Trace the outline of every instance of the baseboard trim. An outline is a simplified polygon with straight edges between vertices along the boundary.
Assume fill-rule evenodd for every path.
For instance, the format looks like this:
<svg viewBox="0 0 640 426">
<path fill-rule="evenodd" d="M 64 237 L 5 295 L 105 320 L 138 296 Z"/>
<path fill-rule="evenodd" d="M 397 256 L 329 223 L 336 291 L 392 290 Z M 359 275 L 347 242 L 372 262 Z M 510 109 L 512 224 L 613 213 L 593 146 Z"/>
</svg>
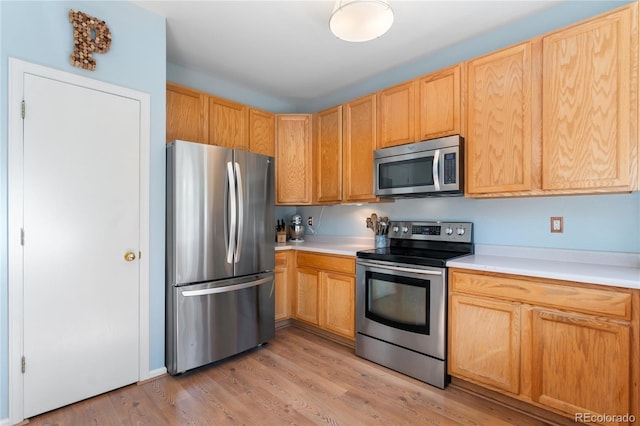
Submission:
<svg viewBox="0 0 640 426">
<path fill-rule="evenodd" d="M 526 415 L 536 420 L 541 421 L 552 426 L 568 426 L 575 425 L 575 422 L 568 418 L 555 413 L 501 394 L 455 377 L 452 377 L 449 387 L 456 390 L 467 393 L 503 406 L 510 409 Z"/>
<path fill-rule="evenodd" d="M 279 320 L 275 322 L 275 327 L 276 331 L 278 329 L 287 327 L 291 325 L 293 320 L 289 318 L 285 319 Z"/>
<path fill-rule="evenodd" d="M 340 344 L 349 348 L 355 350 L 355 341 L 335 334 L 318 328 L 312 325 L 293 319 L 292 318 L 290 325 L 304 330 Z"/>
<path fill-rule="evenodd" d="M 10 422 L 9 418 L 3 418 L 5 419 L 0 419 L 0 426 L 10 426 Z"/>
<path fill-rule="evenodd" d="M 166 367 L 161 368 L 149 371 L 148 378 L 141 380 L 137 382 L 137 385 L 141 385 L 149 382 L 168 374 L 167 371 Z"/>
</svg>

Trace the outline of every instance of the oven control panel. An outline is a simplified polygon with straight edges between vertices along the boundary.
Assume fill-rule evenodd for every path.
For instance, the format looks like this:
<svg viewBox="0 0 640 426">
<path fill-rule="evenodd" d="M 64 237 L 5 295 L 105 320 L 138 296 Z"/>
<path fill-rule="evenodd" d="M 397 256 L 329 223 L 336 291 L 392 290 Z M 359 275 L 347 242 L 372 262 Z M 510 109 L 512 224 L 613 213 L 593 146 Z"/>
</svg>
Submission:
<svg viewBox="0 0 640 426">
<path fill-rule="evenodd" d="M 388 236 L 392 238 L 456 242 L 472 243 L 472 233 L 473 223 L 469 222 L 432 222 L 390 221 Z"/>
</svg>

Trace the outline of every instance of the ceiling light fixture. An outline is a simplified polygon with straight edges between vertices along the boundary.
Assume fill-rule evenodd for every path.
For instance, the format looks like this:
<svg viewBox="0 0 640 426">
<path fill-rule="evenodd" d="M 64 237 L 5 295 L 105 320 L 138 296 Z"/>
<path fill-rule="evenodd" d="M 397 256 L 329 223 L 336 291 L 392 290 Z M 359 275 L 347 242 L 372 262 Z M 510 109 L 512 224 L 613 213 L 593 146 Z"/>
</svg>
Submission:
<svg viewBox="0 0 640 426">
<path fill-rule="evenodd" d="M 371 40 L 379 37 L 388 31 L 393 23 L 394 17 L 393 11 L 388 0 L 336 0 L 336 4 L 333 12 L 330 18 L 329 24 L 330 28 L 334 35 L 340 39 L 351 42 L 362 42 Z"/>
</svg>

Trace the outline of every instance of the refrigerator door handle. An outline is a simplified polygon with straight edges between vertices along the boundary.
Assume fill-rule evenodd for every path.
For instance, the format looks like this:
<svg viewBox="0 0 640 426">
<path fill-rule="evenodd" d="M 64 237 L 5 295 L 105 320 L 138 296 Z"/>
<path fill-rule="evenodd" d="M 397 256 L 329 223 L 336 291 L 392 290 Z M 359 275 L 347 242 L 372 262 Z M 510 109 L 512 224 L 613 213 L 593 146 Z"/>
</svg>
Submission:
<svg viewBox="0 0 640 426">
<path fill-rule="evenodd" d="M 237 236 L 237 241 L 235 251 L 235 263 L 239 262 L 241 256 L 243 236 L 244 226 L 244 201 L 243 186 L 242 175 L 239 163 L 235 162 L 235 170 L 237 182 L 238 211 Z"/>
<path fill-rule="evenodd" d="M 206 289 L 196 290 L 188 290 L 182 291 L 182 296 L 187 297 L 200 296 L 223 293 L 230 292 L 246 288 L 255 287 L 273 280 L 272 276 L 254 281 L 244 283 L 218 287 Z"/>
<path fill-rule="evenodd" d="M 236 239 L 237 218 L 236 203 L 236 182 L 232 162 L 228 161 L 227 164 L 227 173 L 229 185 L 229 198 L 228 202 L 230 205 L 230 222 L 229 237 L 227 247 L 227 255 L 226 259 L 227 263 L 233 263 L 233 258 L 235 249 Z"/>
</svg>

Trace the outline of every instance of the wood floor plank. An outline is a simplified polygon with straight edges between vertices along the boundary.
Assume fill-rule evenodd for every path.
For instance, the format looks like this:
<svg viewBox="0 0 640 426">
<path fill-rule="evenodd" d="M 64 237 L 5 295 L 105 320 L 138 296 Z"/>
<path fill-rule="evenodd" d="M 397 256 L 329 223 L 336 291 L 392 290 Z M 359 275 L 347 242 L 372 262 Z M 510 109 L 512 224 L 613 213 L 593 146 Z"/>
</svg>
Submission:
<svg viewBox="0 0 640 426">
<path fill-rule="evenodd" d="M 276 330 L 276 337 L 266 345 L 238 356 L 173 377 L 167 375 L 139 385 L 133 385 L 32 418 L 30 422 L 33 426 L 120 425 L 326 425 L 378 425 L 382 426 L 431 425 L 509 425 L 540 426 L 548 424 L 523 414 L 456 388 L 439 389 L 358 357 L 352 349 L 302 329 L 290 326 Z"/>
</svg>

